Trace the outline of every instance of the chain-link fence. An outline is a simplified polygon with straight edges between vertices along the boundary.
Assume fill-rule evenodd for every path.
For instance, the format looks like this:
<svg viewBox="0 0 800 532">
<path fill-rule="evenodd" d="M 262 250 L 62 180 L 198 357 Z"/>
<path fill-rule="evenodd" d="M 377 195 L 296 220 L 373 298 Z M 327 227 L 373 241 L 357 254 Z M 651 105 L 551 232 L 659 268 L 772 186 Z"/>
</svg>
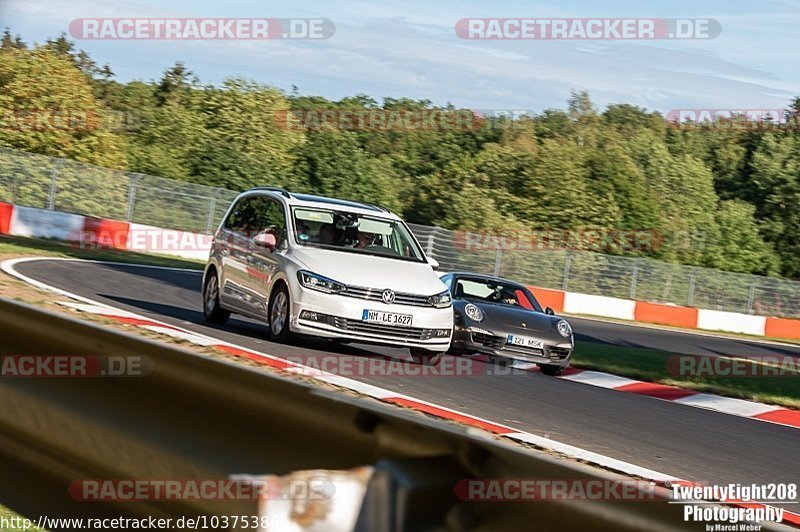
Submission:
<svg viewBox="0 0 800 532">
<path fill-rule="evenodd" d="M 464 233 L 441 228 L 409 224 L 428 254 L 437 259 L 444 270 L 462 270 L 502 276 L 540 287 L 605 296 L 754 314 L 800 318 L 800 282 L 668 263 L 646 258 L 631 258 L 584 251 L 558 250 L 509 250 L 497 245 L 495 249 L 472 249 L 464 244 Z"/>
<path fill-rule="evenodd" d="M 463 234 L 443 228 L 409 224 L 429 254 L 439 261 L 443 270 L 463 270 L 500 275 L 545 288 L 719 310 L 800 318 L 800 282 L 667 263 L 645 258 L 630 258 L 583 251 L 553 250 L 544 251 L 491 249 L 470 249 L 463 245 Z M 20 205 L 84 214 L 167 228 L 209 233 L 218 224 L 230 202 L 236 195 L 235 191 L 99 167 L 73 161 L 0 148 L 0 200 Z"/>
<path fill-rule="evenodd" d="M 66 159 L 59 159 L 0 147 L 0 200 L 20 205 L 89 215 L 161 227 L 202 232 L 209 232 L 218 224 L 231 201 L 237 193 L 229 190 L 94 166 Z"/>
</svg>

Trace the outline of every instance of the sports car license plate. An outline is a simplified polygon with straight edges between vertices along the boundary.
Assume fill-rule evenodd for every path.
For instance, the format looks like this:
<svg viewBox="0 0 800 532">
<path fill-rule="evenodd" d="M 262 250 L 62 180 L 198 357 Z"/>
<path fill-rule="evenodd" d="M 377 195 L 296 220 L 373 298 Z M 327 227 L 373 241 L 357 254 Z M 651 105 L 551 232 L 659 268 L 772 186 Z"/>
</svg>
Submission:
<svg viewBox="0 0 800 532">
<path fill-rule="evenodd" d="M 412 315 L 387 312 L 364 309 L 362 315 L 362 321 L 374 323 L 378 323 L 390 325 L 394 325 L 408 327 L 412 326 L 413 317 Z"/>
<path fill-rule="evenodd" d="M 537 349 L 543 349 L 543 341 L 538 339 L 523 336 L 509 335 L 507 337 L 507 343 L 513 345 Z"/>
</svg>

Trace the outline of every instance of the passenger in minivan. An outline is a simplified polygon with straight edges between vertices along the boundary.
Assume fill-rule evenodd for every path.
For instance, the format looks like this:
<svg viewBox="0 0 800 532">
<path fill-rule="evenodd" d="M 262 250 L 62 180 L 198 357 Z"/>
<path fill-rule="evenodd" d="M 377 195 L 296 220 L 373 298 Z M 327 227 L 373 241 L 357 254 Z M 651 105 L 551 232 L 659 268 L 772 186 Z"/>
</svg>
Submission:
<svg viewBox="0 0 800 532">
<path fill-rule="evenodd" d="M 357 235 L 357 240 L 356 249 L 362 249 L 368 246 L 373 244 L 375 240 L 375 235 L 368 233 L 359 231 Z"/>
<path fill-rule="evenodd" d="M 330 223 L 326 223 L 321 226 L 318 233 L 318 243 L 325 245 L 333 245 L 335 240 L 336 232 L 334 225 Z"/>
</svg>

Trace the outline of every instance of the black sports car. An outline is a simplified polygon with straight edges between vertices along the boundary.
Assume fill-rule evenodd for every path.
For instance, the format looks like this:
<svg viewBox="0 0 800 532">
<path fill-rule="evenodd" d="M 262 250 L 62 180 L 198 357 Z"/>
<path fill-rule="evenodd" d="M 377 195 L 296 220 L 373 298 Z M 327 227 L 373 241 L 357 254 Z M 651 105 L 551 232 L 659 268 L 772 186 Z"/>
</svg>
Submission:
<svg viewBox="0 0 800 532">
<path fill-rule="evenodd" d="M 488 355 L 494 360 L 513 359 L 537 364 L 543 373 L 550 375 L 559 375 L 568 367 L 574 348 L 573 330 L 567 321 L 554 315 L 552 309 L 543 310 L 536 298 L 524 285 L 496 277 L 464 272 L 443 274 L 441 278 L 451 291 L 455 320 L 451 351 L 456 354 L 479 353 Z"/>
</svg>

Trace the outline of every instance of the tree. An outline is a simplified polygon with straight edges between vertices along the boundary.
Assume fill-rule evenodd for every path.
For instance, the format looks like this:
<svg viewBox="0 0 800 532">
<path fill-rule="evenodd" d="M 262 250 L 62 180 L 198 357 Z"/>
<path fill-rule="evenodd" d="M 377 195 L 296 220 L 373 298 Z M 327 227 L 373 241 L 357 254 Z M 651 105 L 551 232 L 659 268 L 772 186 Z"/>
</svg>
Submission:
<svg viewBox="0 0 800 532">
<path fill-rule="evenodd" d="M 127 167 L 126 144 L 124 138 L 109 130 L 107 124 L 108 109 L 94 97 L 90 83 L 74 63 L 48 46 L 41 46 L 31 50 L 12 47 L 0 49 L 0 107 L 3 111 L 4 127 L 0 128 L 0 144 L 13 148 L 116 168 Z"/>
<path fill-rule="evenodd" d="M 703 265 L 709 267 L 744 273 L 751 273 L 767 275 L 774 275 L 778 273 L 780 265 L 779 258 L 772 247 L 764 241 L 760 234 L 754 217 L 755 213 L 755 207 L 740 200 L 730 200 L 721 202 L 715 217 L 717 232 L 713 241 L 709 242 L 704 252 Z"/>
<path fill-rule="evenodd" d="M 257 185 L 271 184 L 292 187 L 299 186 L 294 169 L 297 157 L 296 149 L 303 142 L 304 134 L 281 125 L 280 114 L 289 110 L 289 102 L 281 92 L 271 87 L 241 79 L 230 79 L 225 81 L 220 89 L 207 89 L 200 108 L 204 121 L 205 132 L 193 158 L 192 179 L 201 183 L 241 190 Z"/>
</svg>

